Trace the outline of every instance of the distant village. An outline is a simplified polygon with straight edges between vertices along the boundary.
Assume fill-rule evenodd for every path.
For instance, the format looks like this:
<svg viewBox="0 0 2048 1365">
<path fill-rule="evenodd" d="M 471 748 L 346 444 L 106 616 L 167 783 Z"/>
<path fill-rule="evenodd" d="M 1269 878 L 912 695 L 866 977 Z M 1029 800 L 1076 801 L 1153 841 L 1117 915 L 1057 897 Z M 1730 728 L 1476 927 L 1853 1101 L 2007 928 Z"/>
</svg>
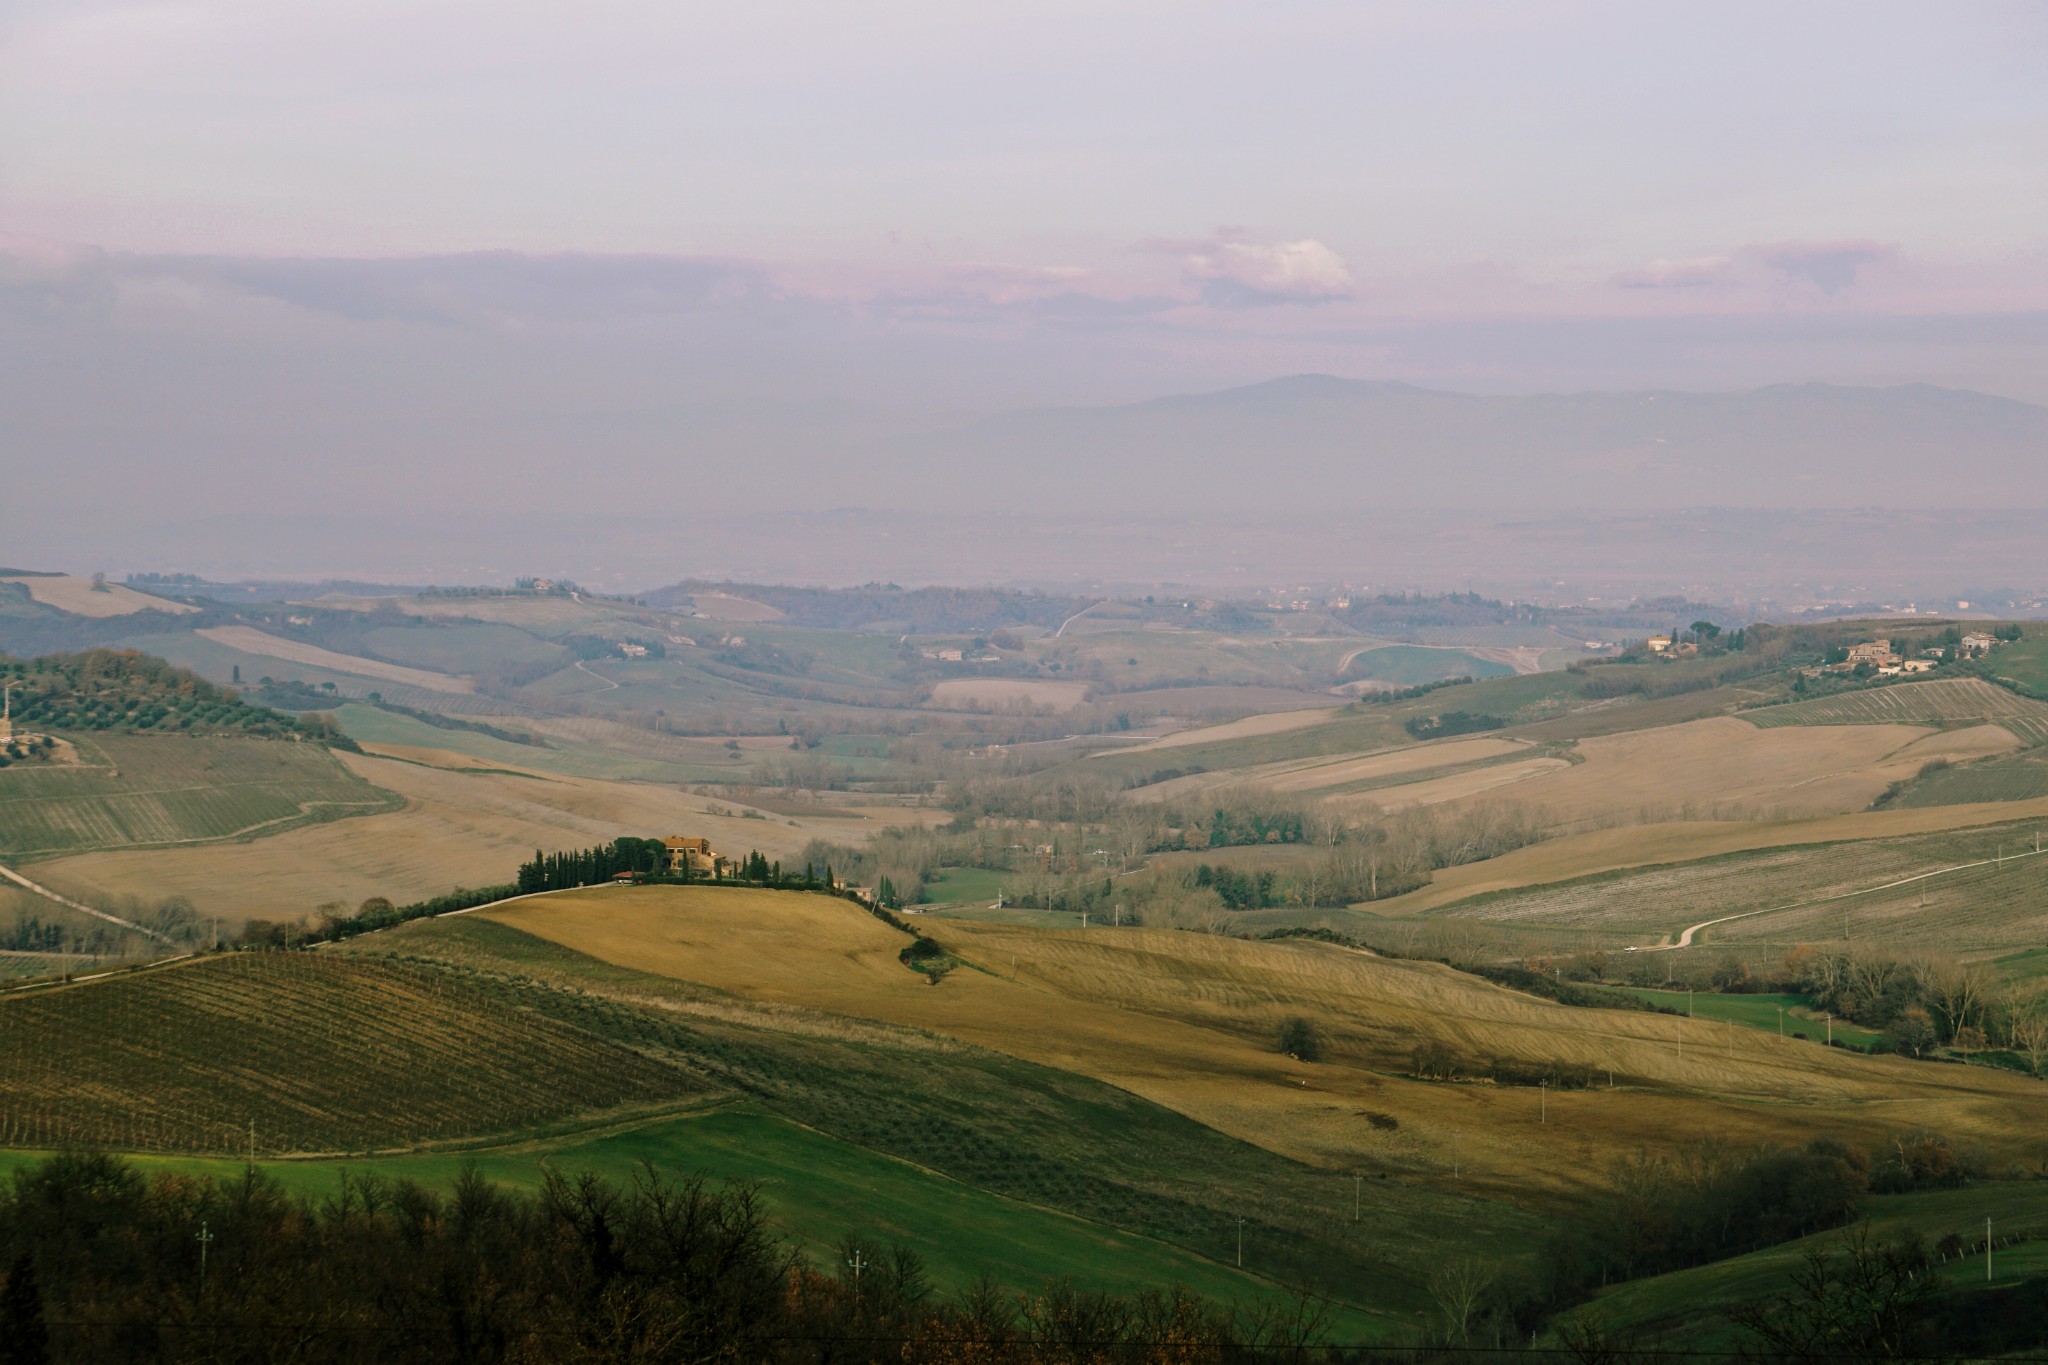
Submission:
<svg viewBox="0 0 2048 1365">
<path fill-rule="evenodd" d="M 1889 639 L 1875 639 L 1830 649 L 1820 665 L 1799 670 L 1802 676 L 1816 678 L 1825 675 L 1879 676 L 1886 677 L 1929 673 L 1945 664 L 1986 657 L 2000 647 L 2022 637 L 2018 626 L 2003 626 L 1993 631 L 1951 632 L 1932 643 L 1908 642 Z M 1699 622 L 1693 631 L 1675 630 L 1668 636 L 1656 636 L 1643 641 L 1642 648 L 1655 659 L 1672 660 L 1697 656 L 1703 648 L 1713 648 L 1720 630 Z"/>
</svg>

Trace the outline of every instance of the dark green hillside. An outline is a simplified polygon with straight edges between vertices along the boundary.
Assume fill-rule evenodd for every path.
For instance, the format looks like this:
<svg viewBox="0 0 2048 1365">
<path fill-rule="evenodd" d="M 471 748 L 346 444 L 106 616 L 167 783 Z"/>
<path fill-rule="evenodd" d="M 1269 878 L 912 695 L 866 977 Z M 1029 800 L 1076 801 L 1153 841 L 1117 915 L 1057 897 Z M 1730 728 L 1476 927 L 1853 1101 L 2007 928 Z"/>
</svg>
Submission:
<svg viewBox="0 0 2048 1365">
<path fill-rule="evenodd" d="M 353 747 L 322 718 L 293 718 L 242 701 L 237 693 L 156 657 L 133 650 L 91 649 L 76 653 L 47 655 L 25 661 L 0 661 L 0 682 L 20 680 L 12 690 L 12 714 L 18 728 L 69 731 L 174 731 L 201 734 L 244 734 L 270 737 L 313 736 L 341 747 Z"/>
</svg>

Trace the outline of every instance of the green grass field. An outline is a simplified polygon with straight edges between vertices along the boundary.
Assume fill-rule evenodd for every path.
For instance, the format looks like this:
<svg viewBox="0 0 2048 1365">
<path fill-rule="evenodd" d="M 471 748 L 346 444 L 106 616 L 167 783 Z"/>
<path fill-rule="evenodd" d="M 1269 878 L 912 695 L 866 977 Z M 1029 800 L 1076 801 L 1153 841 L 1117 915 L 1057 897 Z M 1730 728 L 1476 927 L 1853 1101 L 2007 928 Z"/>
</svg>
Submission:
<svg viewBox="0 0 2048 1365">
<path fill-rule="evenodd" d="M 1971 667 L 1989 676 L 2011 680 L 2033 696 L 2048 697 L 2048 633 L 2029 623 L 2021 640 L 2000 645 L 1986 658 Z"/>
<path fill-rule="evenodd" d="M 280 832 L 306 823 L 397 809 L 400 800 L 354 775 L 328 750 L 315 744 L 250 738 L 98 732 L 71 736 L 83 762 L 75 766 L 20 763 L 0 771 L 0 855 L 11 857 L 220 840 Z"/>
<path fill-rule="evenodd" d="M 1811 1247 L 1838 1248 L 1849 1230 L 1835 1230 L 1716 1263 L 1624 1284 L 1605 1292 L 1580 1313 L 1612 1327 L 1636 1325 L 1698 1349 L 1725 1349 L 1738 1344 L 1738 1334 L 1727 1314 L 1732 1307 L 1783 1291 Z M 1952 1233 L 1971 1245 L 1981 1244 L 1987 1215 L 2000 1236 L 2028 1229 L 2036 1240 L 1993 1253 L 1994 1284 L 2048 1273 L 2048 1186 L 2038 1181 L 1986 1181 L 1961 1189 L 1869 1198 L 1864 1221 L 1875 1238 L 1884 1239 L 1911 1230 L 1933 1243 Z M 1942 1279 L 1956 1288 L 1983 1286 L 1983 1259 L 1971 1257 L 1942 1266 Z"/>
<path fill-rule="evenodd" d="M 993 902 L 1006 885 L 1015 879 L 1014 874 L 998 869 L 948 868 L 926 885 L 923 898 L 927 903 L 940 904 L 963 902 Z"/>
<path fill-rule="evenodd" d="M 1453 649 L 1405 645 L 1390 645 L 1366 651 L 1356 656 L 1345 670 L 1345 679 L 1366 679 L 1402 686 L 1409 686 L 1461 676 L 1479 679 L 1510 676 L 1515 671 L 1507 665 L 1484 659 Z"/>
<path fill-rule="evenodd" d="M 1932 772 L 1912 783 L 1895 803 L 1902 807 L 1921 807 L 1986 802 L 2026 800 L 2048 796 L 2048 751 L 2036 749 Z"/>
<path fill-rule="evenodd" d="M 1706 1020 L 1727 1021 L 1742 1027 L 1791 1036 L 1802 1033 L 1817 1042 L 1831 1036 L 1836 1042 L 1861 1048 L 1881 1040 L 1882 1034 L 1838 1019 L 1829 1025 L 1807 996 L 1787 994 L 1757 994 L 1729 995 L 1716 993 L 1617 987 L 1625 993 L 1679 1013 Z"/>
<path fill-rule="evenodd" d="M 876 1251 L 897 1243 L 920 1253 L 941 1291 L 961 1291 L 985 1274 L 1021 1292 L 1066 1278 L 1087 1289 L 1120 1292 L 1179 1283 L 1220 1302 L 1239 1302 L 1283 1293 L 1280 1285 L 1257 1274 L 1265 1247 L 1248 1242 L 1245 1272 L 1234 1270 L 1235 1242 L 1200 1254 L 1096 1222 L 977 1190 L 918 1165 L 874 1152 L 752 1108 L 741 1107 L 499 1147 L 339 1160 L 262 1162 L 263 1169 L 295 1192 L 317 1197 L 335 1192 L 341 1171 L 444 1186 L 470 1161 L 489 1179 L 509 1187 L 535 1189 L 549 1168 L 571 1175 L 588 1171 L 623 1183 L 647 1163 L 664 1172 L 759 1184 L 772 1224 L 815 1263 L 831 1271 L 842 1239 L 852 1237 Z M 231 1179 L 243 1168 L 235 1159 L 147 1156 L 136 1159 L 142 1170 Z M 1331 1325 L 1336 1340 L 1357 1341 L 1383 1337 L 1400 1318 L 1346 1307 Z M 39 1158 L 40 1153 L 0 1150 L 0 1177 Z"/>
</svg>

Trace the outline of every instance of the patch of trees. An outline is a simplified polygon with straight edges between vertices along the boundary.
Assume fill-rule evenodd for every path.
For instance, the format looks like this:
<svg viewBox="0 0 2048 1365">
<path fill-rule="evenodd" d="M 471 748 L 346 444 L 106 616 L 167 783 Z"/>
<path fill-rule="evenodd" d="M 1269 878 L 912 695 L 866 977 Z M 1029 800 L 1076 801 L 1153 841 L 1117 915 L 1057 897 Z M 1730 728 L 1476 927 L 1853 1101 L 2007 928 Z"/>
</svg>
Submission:
<svg viewBox="0 0 2048 1365">
<path fill-rule="evenodd" d="M 62 952 L 67 934 L 65 926 L 56 922 L 46 922 L 33 914 L 17 914 L 14 922 L 4 933 L 0 933 L 0 948 L 24 952 Z"/>
<path fill-rule="evenodd" d="M 1277 903 L 1273 898 L 1277 879 L 1274 873 L 1268 870 L 1249 871 L 1209 865 L 1205 863 L 1195 868 L 1194 886 L 1213 890 L 1226 909 L 1237 911 L 1262 909 Z"/>
<path fill-rule="evenodd" d="M 1494 1056 L 1481 1061 L 1467 1060 L 1442 1041 L 1431 1040 L 1418 1045 L 1410 1055 L 1411 1074 L 1419 1079 L 1434 1081 L 1480 1080 L 1508 1086 L 1557 1089 L 1586 1089 L 1594 1083 L 1595 1073 L 1589 1065 L 1553 1061 L 1538 1061 L 1508 1056 Z"/>
<path fill-rule="evenodd" d="M 1403 726 L 1412 737 L 1422 740 L 1501 729 L 1508 723 L 1504 718 L 1488 714 L 1453 710 L 1434 715 L 1410 717 Z"/>
<path fill-rule="evenodd" d="M 1585 1219 L 1559 1229 L 1545 1251 L 1552 1300 L 1569 1301 L 1603 1284 L 1680 1269 L 1786 1242 L 1853 1222 L 1870 1187 L 1870 1159 L 1832 1139 L 1818 1139 L 1798 1149 L 1767 1148 L 1745 1152 L 1704 1144 L 1673 1158 L 1646 1154 L 1623 1162 Z"/>
<path fill-rule="evenodd" d="M 1471 676 L 1462 675 L 1415 685 L 1387 690 L 1378 690 L 1362 693 L 1353 704 L 1353 708 L 1369 705 L 1380 705 L 1416 699 L 1442 689 L 1470 684 L 1476 680 Z"/>
<path fill-rule="evenodd" d="M 1229 808 L 1217 806 L 1207 821 L 1208 846 L 1212 848 L 1275 843 L 1288 844 L 1303 842 L 1307 816 L 1301 807 L 1244 804 Z"/>
<path fill-rule="evenodd" d="M 550 1171 L 532 1194 L 498 1187 L 466 1167 L 445 1191 L 350 1173 L 330 1198 L 295 1197 L 258 1169 L 227 1179 L 142 1174 L 119 1158 L 69 1152 L 24 1169 L 0 1194 L 0 1306 L 12 1359 L 54 1362 L 354 1362 L 402 1359 L 422 1365 L 498 1365 L 535 1361 L 897 1362 L 901 1365 L 1163 1359 L 1240 1360 L 1301 1360 L 1322 1334 L 1322 1317 L 1312 1304 L 1225 1309 L 1172 1286 L 1120 1297 L 1058 1283 L 1018 1296 L 985 1279 L 952 1297 L 937 1292 L 919 1255 L 905 1247 L 848 1236 L 820 1267 L 774 1233 L 755 1187 L 643 1170 L 624 1182 Z"/>
<path fill-rule="evenodd" d="M 91 649 L 75 653 L 46 655 L 25 661 L 0 660 L 0 679 L 20 679 L 13 691 L 12 712 L 18 726 L 78 731 L 126 730 L 195 733 L 240 733 L 272 737 L 307 738 L 347 749 L 352 745 L 328 717 L 309 723 L 243 701 L 236 693 L 155 656 L 133 650 Z"/>
<path fill-rule="evenodd" d="M 0 756 L 0 767 L 10 766 L 13 762 L 30 761 L 47 762 L 55 749 L 54 739 L 47 735 L 39 735 L 26 740 L 18 738 L 9 740 Z"/>
<path fill-rule="evenodd" d="M 549 853 L 536 849 L 534 858 L 519 865 L 514 882 L 520 894 L 576 888 L 608 882 L 622 872 L 651 878 L 666 871 L 666 849 L 662 840 L 627 837 L 590 848 Z"/>
<path fill-rule="evenodd" d="M 1323 1049 L 1320 1031 L 1310 1019 L 1297 1016 L 1283 1020 L 1276 1039 L 1278 1051 L 1299 1061 L 1313 1063 L 1321 1060 Z"/>
</svg>

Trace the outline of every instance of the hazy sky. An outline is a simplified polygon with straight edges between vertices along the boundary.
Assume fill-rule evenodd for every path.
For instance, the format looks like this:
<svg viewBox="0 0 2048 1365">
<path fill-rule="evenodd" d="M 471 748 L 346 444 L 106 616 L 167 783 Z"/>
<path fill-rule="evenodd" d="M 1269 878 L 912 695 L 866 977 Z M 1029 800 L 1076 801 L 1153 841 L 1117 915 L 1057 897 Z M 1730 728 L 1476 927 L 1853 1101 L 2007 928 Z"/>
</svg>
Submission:
<svg viewBox="0 0 2048 1365">
<path fill-rule="evenodd" d="M 1926 380 L 2048 402 L 2048 12 L 2038 0 L 1597 3 L 1133 2 L 704 4 L 686 0 L 139 0 L 8 0 L 0 15 L 0 439 L 114 477 L 173 461 L 205 484 L 288 465 L 337 480 L 373 446 L 458 477 L 504 442 L 490 421 L 673 409 L 679 440 L 709 405 L 844 402 L 894 415 L 955 416 L 1026 404 L 1125 400 L 1311 370 L 1478 390 Z"/>
</svg>

